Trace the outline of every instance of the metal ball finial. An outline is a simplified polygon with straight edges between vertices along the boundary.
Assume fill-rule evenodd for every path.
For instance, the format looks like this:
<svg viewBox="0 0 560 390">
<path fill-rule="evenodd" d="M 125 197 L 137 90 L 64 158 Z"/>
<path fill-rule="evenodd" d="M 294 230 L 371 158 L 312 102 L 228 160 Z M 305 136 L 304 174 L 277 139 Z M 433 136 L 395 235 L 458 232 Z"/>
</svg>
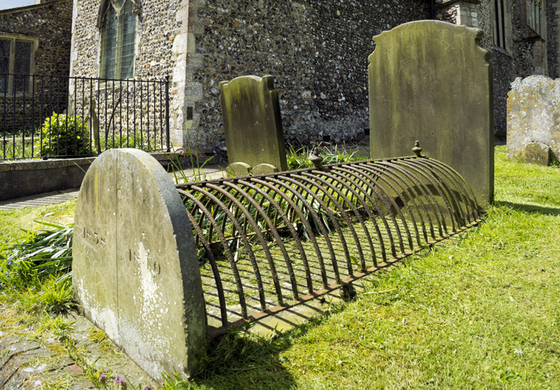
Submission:
<svg viewBox="0 0 560 390">
<path fill-rule="evenodd" d="M 413 146 L 412 150 L 415 154 L 418 157 L 422 157 L 421 154 L 421 153 L 423 149 L 419 146 L 419 142 L 417 139 L 415 142 L 414 148 Z"/>
<path fill-rule="evenodd" d="M 322 165 L 323 159 L 320 155 L 320 151 L 319 147 L 315 146 L 312 150 L 310 154 L 309 160 L 312 162 L 316 169 L 320 170 L 322 169 Z"/>
</svg>

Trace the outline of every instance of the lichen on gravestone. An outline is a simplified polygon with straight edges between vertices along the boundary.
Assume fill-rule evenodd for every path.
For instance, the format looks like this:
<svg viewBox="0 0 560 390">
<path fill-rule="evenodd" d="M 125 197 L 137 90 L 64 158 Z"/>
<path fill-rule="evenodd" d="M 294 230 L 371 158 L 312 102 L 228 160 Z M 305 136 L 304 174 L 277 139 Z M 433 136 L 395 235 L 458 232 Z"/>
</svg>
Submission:
<svg viewBox="0 0 560 390">
<path fill-rule="evenodd" d="M 528 150 L 530 154 L 536 151 L 535 146 L 527 147 L 532 143 L 538 143 L 551 149 L 549 159 L 557 161 L 560 157 L 560 114 L 558 110 L 560 103 L 560 80 L 538 75 L 528 77 L 524 79 L 518 78 L 512 83 L 511 90 L 508 94 L 507 139 L 507 160 L 532 160 L 534 155 L 526 156 Z"/>
<path fill-rule="evenodd" d="M 439 21 L 426 20 L 406 23 L 374 37 L 376 48 L 369 58 L 370 140 L 370 158 L 388 158 L 410 155 L 410 146 L 418 139 L 423 146 L 423 155 L 436 159 L 454 168 L 474 190 L 479 204 L 487 205 L 492 201 L 494 192 L 493 121 L 492 68 L 489 52 L 479 46 L 483 31 Z"/>
<path fill-rule="evenodd" d="M 278 93 L 275 88 L 273 77 L 268 75 L 261 78 L 256 76 L 242 76 L 227 82 L 220 82 L 220 97 L 229 164 L 241 162 L 245 163 L 253 167 L 263 163 L 270 164 L 282 171 L 287 170 L 287 164 Z"/>
<path fill-rule="evenodd" d="M 101 154 L 89 168 L 81 187 L 76 208 L 73 253 L 73 285 L 86 317 L 98 327 L 152 378 L 159 379 L 162 372 L 176 372 L 187 378 L 196 370 L 205 351 L 207 327 L 201 280 L 192 231 L 186 210 L 172 181 L 160 164 L 146 152 L 133 149 L 112 149 Z"/>
</svg>

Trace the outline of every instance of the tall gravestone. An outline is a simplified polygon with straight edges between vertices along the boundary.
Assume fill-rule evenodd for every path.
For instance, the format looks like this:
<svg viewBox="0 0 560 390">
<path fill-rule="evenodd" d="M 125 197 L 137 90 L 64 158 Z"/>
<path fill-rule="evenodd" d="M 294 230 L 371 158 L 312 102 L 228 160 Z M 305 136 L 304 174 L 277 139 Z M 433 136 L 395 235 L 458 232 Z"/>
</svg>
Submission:
<svg viewBox="0 0 560 390">
<path fill-rule="evenodd" d="M 221 97 L 220 95 L 229 164 L 244 163 L 254 167 L 260 164 L 269 164 L 281 171 L 287 170 L 287 164 L 278 93 L 275 89 L 273 76 L 260 77 L 252 76 L 242 76 L 227 82 L 220 82 Z"/>
<path fill-rule="evenodd" d="M 418 139 L 426 156 L 442 161 L 457 170 L 473 189 L 480 204 L 484 206 L 492 201 L 494 189 L 492 69 L 489 52 L 479 46 L 482 31 L 438 21 L 417 21 L 404 24 L 373 38 L 376 48 L 369 58 L 370 144 L 371 158 L 385 158 L 410 155 L 410 146 Z"/>
<path fill-rule="evenodd" d="M 524 79 L 518 78 L 513 82 L 511 90 L 508 94 L 507 139 L 507 159 L 523 159 L 527 162 L 540 163 L 548 166 L 549 156 L 556 160 L 560 159 L 560 114 L 558 108 L 560 104 L 560 79 L 554 80 L 548 77 L 539 75 L 528 77 Z M 533 156 L 543 156 L 539 159 Z"/>
<path fill-rule="evenodd" d="M 122 348 L 130 358 L 155 379 L 161 379 L 161 372 L 176 372 L 188 377 L 196 368 L 205 350 L 207 327 L 201 280 L 192 231 L 185 208 L 172 181 L 160 164 L 147 153 L 132 149 L 115 149 L 102 153 L 90 167 L 81 186 L 75 217 L 73 252 L 73 283 L 76 295 L 82 306 L 86 317 L 107 333 L 110 339 Z"/>
</svg>

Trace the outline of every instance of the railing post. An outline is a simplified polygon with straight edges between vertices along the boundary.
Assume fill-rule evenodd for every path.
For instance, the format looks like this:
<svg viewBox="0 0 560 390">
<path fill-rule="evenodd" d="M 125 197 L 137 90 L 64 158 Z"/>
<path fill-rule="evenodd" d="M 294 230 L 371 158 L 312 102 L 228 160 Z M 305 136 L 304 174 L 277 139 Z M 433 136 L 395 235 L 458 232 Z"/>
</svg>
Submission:
<svg viewBox="0 0 560 390">
<path fill-rule="evenodd" d="M 166 115 L 165 113 L 166 121 L 166 127 L 167 147 L 167 152 L 171 152 L 170 141 L 170 128 L 169 107 L 169 79 L 170 79 L 169 75 L 166 75 L 164 80 L 165 86 L 165 103 Z"/>
</svg>

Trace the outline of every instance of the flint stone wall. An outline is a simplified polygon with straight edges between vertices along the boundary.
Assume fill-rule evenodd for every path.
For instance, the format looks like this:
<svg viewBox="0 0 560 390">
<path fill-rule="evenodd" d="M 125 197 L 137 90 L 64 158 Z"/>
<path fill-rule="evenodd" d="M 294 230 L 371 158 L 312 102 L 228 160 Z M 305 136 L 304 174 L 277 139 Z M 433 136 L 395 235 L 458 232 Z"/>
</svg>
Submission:
<svg viewBox="0 0 560 390">
<path fill-rule="evenodd" d="M 190 146 L 203 155 L 225 155 L 225 138 L 221 116 L 218 82 L 246 75 L 273 75 L 280 98 L 285 140 L 296 145 L 322 140 L 326 135 L 336 142 L 361 138 L 368 127 L 367 57 L 373 48 L 371 37 L 407 21 L 429 18 L 429 1 L 393 0 L 357 0 L 352 2 L 303 0 L 298 2 L 282 0 L 237 1 L 197 0 L 140 1 L 141 11 L 138 21 L 135 79 L 150 79 L 168 74 L 172 76 L 171 128 L 173 144 Z M 73 35 L 72 75 L 98 77 L 100 34 L 96 26 L 100 0 L 74 0 L 76 17 Z"/>
<path fill-rule="evenodd" d="M 72 11 L 72 0 L 52 0 L 47 3 L 14 9 L 0 10 L 0 35 L 19 36 L 23 38 L 37 38 L 38 46 L 34 53 L 33 73 L 40 75 L 57 75 L 68 76 L 70 67 Z M 51 115 L 52 111 L 39 112 L 40 101 L 35 108 L 35 115 L 31 117 L 33 110 L 29 102 L 32 94 L 28 94 L 24 100 L 23 94 L 19 93 L 14 99 L 13 93 L 4 98 L 4 94 L 0 94 L 0 120 L 6 131 L 35 128 L 41 126 L 44 118 Z M 57 112 L 62 112 L 66 107 L 66 88 L 50 87 L 50 79 L 37 80 L 35 84 L 36 96 L 41 90 L 48 97 L 52 96 L 52 101 L 43 101 L 43 106 L 51 103 L 56 106 L 60 102 Z M 44 86 L 40 82 L 44 80 Z"/>
<path fill-rule="evenodd" d="M 560 159 L 560 114 L 558 110 L 560 103 L 560 79 L 554 79 L 544 76 L 531 76 L 524 79 L 518 78 L 512 84 L 512 88 L 508 96 L 508 121 L 507 144 L 507 159 L 523 159 L 526 145 L 536 142 L 549 146 L 555 160 Z"/>
</svg>

